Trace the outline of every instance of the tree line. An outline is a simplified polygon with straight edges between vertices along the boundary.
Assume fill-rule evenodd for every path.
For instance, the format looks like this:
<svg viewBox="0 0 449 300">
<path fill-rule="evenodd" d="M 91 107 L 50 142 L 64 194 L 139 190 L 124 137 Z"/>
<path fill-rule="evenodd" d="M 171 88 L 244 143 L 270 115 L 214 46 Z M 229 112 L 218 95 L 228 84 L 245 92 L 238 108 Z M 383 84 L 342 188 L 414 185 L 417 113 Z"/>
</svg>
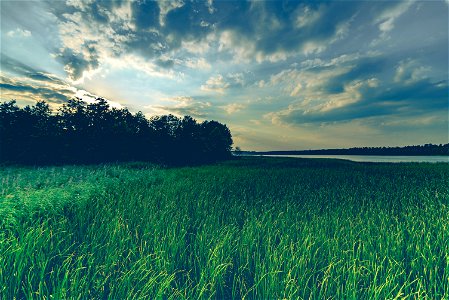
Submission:
<svg viewBox="0 0 449 300">
<path fill-rule="evenodd" d="M 133 114 L 126 108 L 112 108 L 105 99 L 99 98 L 93 103 L 87 103 L 77 97 L 64 104 L 56 113 L 52 112 L 48 104 L 44 101 L 37 102 L 34 106 L 18 107 L 15 100 L 0 103 L 0 162 L 7 163 L 42 164 L 58 164 L 65 163 L 76 164 L 130 161 L 146 161 L 174 165 L 197 164 L 223 160 L 231 157 L 232 138 L 231 133 L 227 126 L 216 121 L 206 121 L 199 123 L 189 115 L 182 118 L 171 115 L 155 116 L 148 119 L 140 112 Z"/>
<path fill-rule="evenodd" d="M 416 145 L 400 147 L 355 147 L 347 149 L 332 149 L 310 150 L 286 151 L 251 152 L 247 152 L 241 151 L 245 154 L 272 155 L 358 155 L 401 156 L 401 155 L 408 156 L 423 156 L 442 155 L 444 156 L 449 155 L 449 144 L 426 144 L 422 145 Z"/>
</svg>

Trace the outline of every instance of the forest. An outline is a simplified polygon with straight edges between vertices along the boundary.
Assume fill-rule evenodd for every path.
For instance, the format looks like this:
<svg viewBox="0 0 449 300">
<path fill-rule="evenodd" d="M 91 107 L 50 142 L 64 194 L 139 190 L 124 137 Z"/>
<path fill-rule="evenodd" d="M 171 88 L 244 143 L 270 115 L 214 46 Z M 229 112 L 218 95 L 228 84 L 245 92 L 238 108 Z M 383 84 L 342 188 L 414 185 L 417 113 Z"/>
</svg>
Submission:
<svg viewBox="0 0 449 300">
<path fill-rule="evenodd" d="M 285 151 L 269 151 L 265 152 L 245 151 L 241 151 L 237 154 L 254 155 L 361 155 L 396 156 L 428 156 L 439 155 L 444 156 L 449 155 L 449 144 L 437 144 L 429 144 L 398 147 L 356 147 L 345 149 L 331 149 L 309 150 Z"/>
<path fill-rule="evenodd" d="M 140 112 L 133 114 L 126 108 L 111 107 L 105 99 L 99 98 L 93 103 L 88 103 L 78 98 L 74 98 L 61 106 L 56 112 L 52 112 L 48 103 L 41 101 L 32 106 L 19 107 L 15 100 L 0 103 L 0 163 L 39 164 L 83 164 L 130 161 L 144 161 L 170 165 L 191 165 L 219 161 L 231 157 L 232 135 L 227 126 L 216 121 L 204 121 L 200 123 L 188 115 L 181 118 L 172 115 L 154 116 L 148 119 Z"/>
</svg>

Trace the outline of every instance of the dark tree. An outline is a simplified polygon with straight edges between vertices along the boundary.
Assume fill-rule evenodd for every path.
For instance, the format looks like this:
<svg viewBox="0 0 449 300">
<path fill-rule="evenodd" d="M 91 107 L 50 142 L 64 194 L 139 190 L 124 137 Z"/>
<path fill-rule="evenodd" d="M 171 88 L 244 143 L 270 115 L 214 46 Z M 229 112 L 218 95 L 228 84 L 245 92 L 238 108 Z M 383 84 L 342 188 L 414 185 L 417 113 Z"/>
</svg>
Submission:
<svg viewBox="0 0 449 300">
<path fill-rule="evenodd" d="M 0 104 L 0 157 L 3 159 L 8 158 L 12 160 L 17 160 L 21 154 L 18 153 L 23 146 L 21 142 L 23 139 L 23 132 L 20 127 L 21 120 L 21 116 L 24 112 L 16 106 L 16 100 L 11 100 L 13 101 L 5 102 Z"/>
<path fill-rule="evenodd" d="M 220 123 L 216 121 L 204 121 L 201 125 L 201 138 L 203 146 L 202 149 L 202 153 L 207 161 L 211 161 L 225 159 L 229 158 L 231 154 L 232 142 L 233 144 L 232 137 L 230 131 L 227 126 Z"/>
<path fill-rule="evenodd" d="M 31 107 L 19 108 L 14 101 L 0 103 L 0 162 L 41 164 L 50 163 L 93 163 L 117 161 L 150 161 L 168 164 L 195 164 L 215 161 L 229 158 L 232 142 L 231 133 L 225 125 L 215 121 L 206 121 L 200 124 L 188 115 L 181 119 L 172 115 L 152 117 L 149 121 L 141 112 L 133 114 L 127 109 L 111 108 L 106 100 L 100 98 L 95 102 L 89 104 L 76 97 L 66 103 L 54 115 L 46 102 L 39 102 Z"/>
<path fill-rule="evenodd" d="M 202 160 L 201 151 L 201 140 L 200 135 L 201 129 L 200 125 L 196 121 L 196 120 L 189 116 L 185 116 L 179 123 L 175 133 L 176 139 L 176 146 L 178 150 L 178 160 L 183 161 L 187 161 L 198 162 Z"/>
</svg>

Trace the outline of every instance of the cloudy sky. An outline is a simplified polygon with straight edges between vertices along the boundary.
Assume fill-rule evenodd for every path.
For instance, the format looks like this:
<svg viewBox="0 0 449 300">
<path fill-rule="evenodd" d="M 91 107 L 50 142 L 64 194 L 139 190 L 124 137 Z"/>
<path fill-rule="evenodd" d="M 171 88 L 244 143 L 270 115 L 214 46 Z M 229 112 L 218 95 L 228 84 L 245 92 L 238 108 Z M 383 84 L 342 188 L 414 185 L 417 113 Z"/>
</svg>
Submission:
<svg viewBox="0 0 449 300">
<path fill-rule="evenodd" d="M 236 145 L 246 150 L 280 150 L 367 146 L 448 143 L 448 1 L 309 1 L 199 1 L 139 1 L 129 2 L 120 0 L 14 1 L 1 0 L 1 102 L 16 99 L 20 105 L 34 104 L 36 100 L 45 99 L 55 108 L 74 96 L 88 100 L 96 96 L 104 97 L 116 106 L 127 106 L 132 112 L 142 111 L 148 116 L 164 114 L 190 115 L 199 120 L 212 119 L 225 123 L 230 127 Z"/>
</svg>

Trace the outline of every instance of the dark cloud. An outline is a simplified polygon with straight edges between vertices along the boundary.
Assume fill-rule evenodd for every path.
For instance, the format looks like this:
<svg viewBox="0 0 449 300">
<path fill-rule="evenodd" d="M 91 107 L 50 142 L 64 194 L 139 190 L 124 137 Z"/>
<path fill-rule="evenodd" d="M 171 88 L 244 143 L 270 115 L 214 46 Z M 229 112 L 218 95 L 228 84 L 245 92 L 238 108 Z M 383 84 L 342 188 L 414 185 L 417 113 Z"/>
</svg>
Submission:
<svg viewBox="0 0 449 300">
<path fill-rule="evenodd" d="M 210 25 L 213 21 L 207 7 L 204 2 L 187 2 L 181 6 L 169 11 L 165 17 L 165 24 L 161 29 L 162 33 L 170 39 L 167 41 L 172 49 L 180 48 L 182 41 L 195 40 L 200 40 L 206 37 L 207 34 L 211 32 L 213 28 Z"/>
<path fill-rule="evenodd" d="M 49 82 L 57 84 L 64 84 L 66 83 L 55 76 L 38 69 L 29 66 L 15 59 L 8 56 L 8 55 L 1 53 L 1 62 L 2 70 L 14 74 L 27 77 L 31 79 L 40 81 Z"/>
<path fill-rule="evenodd" d="M 126 49 L 122 49 L 132 53 L 136 53 L 146 58 L 151 59 L 158 59 L 160 55 L 166 53 L 168 48 L 167 44 L 160 34 L 156 32 L 152 31 L 143 31 L 145 32 L 134 33 L 130 33 L 127 37 L 127 39 L 122 46 Z"/>
<path fill-rule="evenodd" d="M 168 69 L 173 67 L 175 63 L 175 61 L 170 59 L 159 59 L 155 61 L 156 65 L 160 66 L 160 67 Z"/>
<path fill-rule="evenodd" d="M 63 82 L 52 75 L 47 73 L 40 72 L 36 72 L 34 73 L 30 73 L 26 74 L 28 77 L 34 80 L 42 81 L 53 82 L 61 84 Z"/>
<path fill-rule="evenodd" d="M 383 56 L 376 56 L 374 57 L 367 57 L 356 60 L 358 61 L 351 62 L 355 65 L 349 71 L 337 76 L 331 78 L 327 83 L 323 85 L 323 90 L 330 94 L 335 94 L 343 92 L 345 85 L 352 81 L 357 80 L 365 80 L 370 78 L 382 76 L 382 74 L 392 72 L 394 67 L 393 62 L 389 59 Z M 339 65 L 339 67 L 343 66 L 348 65 L 348 63 Z M 349 61 L 349 65 L 352 63 Z"/>
<path fill-rule="evenodd" d="M 354 20 L 361 10 L 365 10 L 365 20 L 374 18 L 379 11 L 395 5 L 385 2 L 378 4 L 371 4 L 369 11 L 365 8 L 366 4 L 362 2 L 344 1 L 331 2 L 303 1 L 256 1 L 252 2 L 240 1 L 218 1 L 216 5 L 217 11 L 214 16 L 216 30 L 220 32 L 230 30 L 236 37 L 233 41 L 238 45 L 240 41 L 244 47 L 246 42 L 254 45 L 254 50 L 264 55 L 270 55 L 280 52 L 291 53 L 320 51 L 333 43 L 348 30 Z"/>
<path fill-rule="evenodd" d="M 108 5 L 109 4 L 105 3 L 107 1 L 102 1 L 98 2 L 93 2 L 91 5 L 91 15 L 94 20 L 99 23 L 105 25 L 110 21 L 108 15 L 107 16 Z M 106 4 L 106 8 L 104 5 Z"/>
<path fill-rule="evenodd" d="M 51 103 L 63 103 L 72 98 L 74 94 L 73 90 L 70 90 L 65 87 L 55 87 L 53 88 L 34 85 L 5 77 L 1 77 L 0 88 L 5 91 L 10 91 L 19 96 L 24 96 L 27 98 L 31 98 L 35 100 L 44 100 Z M 5 99 L 3 94 L 0 100 L 4 101 L 13 100 L 11 99 Z"/>
<path fill-rule="evenodd" d="M 74 23 L 68 16 L 78 13 L 83 21 L 83 25 L 92 27 L 93 32 L 103 31 L 105 36 L 101 37 L 112 43 L 119 41 L 120 45 L 111 50 L 116 56 L 126 52 L 135 52 L 149 59 L 157 59 L 165 53 L 179 49 L 184 41 L 203 41 L 211 33 L 218 37 L 224 32 L 230 32 L 233 37 L 229 49 L 235 46 L 240 47 L 252 48 L 254 52 L 252 58 L 256 58 L 256 54 L 270 55 L 282 52 L 313 51 L 325 47 L 333 41 L 348 21 L 364 6 L 358 2 L 293 2 L 263 1 L 215 1 L 212 6 L 203 1 L 187 1 L 180 6 L 169 9 L 166 15 L 161 15 L 161 9 L 157 2 L 142 0 L 131 3 L 132 21 L 136 28 L 129 27 L 124 19 L 111 18 L 122 3 L 118 1 L 101 1 L 85 4 L 79 7 L 61 5 L 53 12 L 62 22 Z M 81 43 L 76 49 L 63 49 L 59 55 L 67 66 L 69 74 L 74 79 L 79 78 L 84 70 L 95 68 L 100 63 L 95 53 L 85 56 L 85 48 L 91 51 L 96 48 Z M 381 3 L 384 9 L 389 3 Z"/>
<path fill-rule="evenodd" d="M 387 116 L 414 118 L 424 114 L 438 113 L 449 109 L 448 98 L 448 79 L 432 78 L 431 68 L 416 58 L 376 53 L 366 54 L 355 53 L 339 56 L 328 61 L 319 59 L 305 61 L 294 69 L 288 69 L 271 77 L 271 85 L 279 85 L 296 100 L 289 104 L 288 108 L 268 115 L 273 116 L 273 121 L 291 124 L 308 124 L 341 122 Z"/>
<path fill-rule="evenodd" d="M 99 66 L 99 60 L 98 54 L 95 47 L 95 43 L 91 42 L 86 42 L 82 44 L 81 49 L 82 52 L 76 52 L 72 49 L 66 47 L 62 52 L 57 55 L 57 58 L 65 65 L 65 69 L 69 76 L 72 80 L 76 80 L 82 77 L 84 71 L 87 71 L 95 69 Z"/>
<path fill-rule="evenodd" d="M 448 111 L 449 107 L 448 100 L 448 81 L 434 83 L 427 79 L 416 82 L 412 85 L 396 84 L 392 84 L 384 88 L 379 88 L 373 89 L 367 88 L 363 88 L 358 91 L 361 93 L 361 100 L 354 103 L 330 110 L 306 110 L 292 106 L 289 110 L 275 114 L 283 123 L 298 124 L 323 123 L 343 122 L 360 119 L 383 116 L 403 116 L 412 117 L 437 111 Z M 332 94 L 328 97 L 332 100 Z"/>
<path fill-rule="evenodd" d="M 251 3 L 248 1 L 218 1 L 213 4 L 216 10 L 214 14 L 214 23 L 221 30 L 233 30 L 240 33 L 246 37 L 253 36 L 255 32 L 255 28 L 257 24 L 256 15 L 251 13 Z"/>
<path fill-rule="evenodd" d="M 74 93 L 83 94 L 81 89 L 102 90 L 105 97 L 121 97 L 138 110 L 144 105 L 153 113 L 166 112 L 203 117 L 231 118 L 243 126 L 254 126 L 249 120 L 259 120 L 262 115 L 268 114 L 278 121 L 291 124 L 307 124 L 307 128 L 320 128 L 319 123 L 361 124 L 368 127 L 378 121 L 396 118 L 410 121 L 426 114 L 425 122 L 430 122 L 448 111 L 448 21 L 447 1 L 201 1 L 177 0 L 173 1 L 123 0 L 68 0 L 64 1 L 3 1 L 1 13 L 2 72 L 13 79 L 0 81 L 4 96 L 23 95 L 29 99 L 46 98 L 60 101 Z M 51 69 L 59 75 L 63 66 L 70 79 L 77 80 L 76 88 L 48 73 Z M 225 115 L 244 106 L 245 110 L 238 116 Z M 195 96 L 175 98 L 178 94 Z"/>
<path fill-rule="evenodd" d="M 142 30 L 153 28 L 158 28 L 160 24 L 159 21 L 160 9 L 158 3 L 155 1 L 145 0 L 136 1 L 131 3 L 132 14 L 134 23 L 138 29 L 144 29 Z"/>
<path fill-rule="evenodd" d="M 372 100 L 383 101 L 387 101 L 400 104 L 405 107 L 416 112 L 420 112 L 426 110 L 448 110 L 448 101 L 449 97 L 448 92 L 448 81 L 432 82 L 426 78 L 412 84 L 402 84 L 394 85 L 386 90 L 377 92 Z"/>
<path fill-rule="evenodd" d="M 203 41 L 212 33 L 216 39 L 224 32 L 229 32 L 232 38 L 226 51 L 231 51 L 237 47 L 246 48 L 248 58 L 263 61 L 265 56 L 269 59 L 279 59 L 291 54 L 321 51 L 338 40 L 352 25 L 371 20 L 371 27 L 377 28 L 382 20 L 394 23 L 394 18 L 378 18 L 389 9 L 396 9 L 402 2 L 391 2 L 338 1 L 334 2 L 312 1 L 216 1 L 210 4 L 205 1 L 186 1 L 179 5 L 165 4 L 169 9 L 162 9 L 158 2 L 146 0 L 132 1 L 130 21 L 121 11 L 127 2 L 119 0 L 109 1 L 108 0 L 71 2 L 67 4 L 59 2 L 54 5 L 53 12 L 56 18 L 75 27 L 77 21 L 92 29 L 92 33 L 104 47 L 108 47 L 105 52 L 115 56 L 133 52 L 157 63 L 163 62 L 159 56 L 181 49 L 183 41 Z M 97 68 L 101 63 L 101 58 L 97 54 L 97 48 L 81 40 L 78 47 L 64 45 L 58 55 L 65 65 L 69 76 L 73 79 L 78 79 L 84 71 Z M 212 47 L 219 47 L 217 40 L 212 40 Z M 162 64 L 163 67 L 176 67 L 176 64 Z M 231 56 L 221 53 L 221 58 L 226 59 Z M 81 16 L 76 22 L 73 18 L 74 14 Z M 109 45 L 103 45 L 106 40 Z"/>
<path fill-rule="evenodd" d="M 354 12 L 354 5 L 347 7 L 345 3 L 340 3 L 337 11 L 330 5 L 324 5 L 316 7 L 310 7 L 298 2 L 296 9 L 291 9 L 287 10 L 278 8 L 277 10 L 267 10 L 268 16 L 262 22 L 273 20 L 280 23 L 276 29 L 276 25 L 271 28 L 264 28 L 265 32 L 261 34 L 261 38 L 256 43 L 257 49 L 266 54 L 271 54 L 281 50 L 286 51 L 296 51 L 308 43 L 327 44 L 336 34 L 339 25 L 348 20 Z M 303 17 L 303 24 L 298 24 Z M 268 3 L 267 6 L 273 6 L 273 4 Z"/>
<path fill-rule="evenodd" d="M 32 67 L 2 53 L 1 56 L 1 65 L 4 76 L 0 76 L 0 88 L 2 91 L 2 100 L 7 101 L 12 99 L 5 99 L 6 95 L 10 96 L 11 95 L 21 97 L 30 98 L 36 100 L 43 100 L 54 103 L 63 103 L 74 96 L 74 90 L 70 88 L 67 82 L 60 79 L 53 75 Z"/>
</svg>

